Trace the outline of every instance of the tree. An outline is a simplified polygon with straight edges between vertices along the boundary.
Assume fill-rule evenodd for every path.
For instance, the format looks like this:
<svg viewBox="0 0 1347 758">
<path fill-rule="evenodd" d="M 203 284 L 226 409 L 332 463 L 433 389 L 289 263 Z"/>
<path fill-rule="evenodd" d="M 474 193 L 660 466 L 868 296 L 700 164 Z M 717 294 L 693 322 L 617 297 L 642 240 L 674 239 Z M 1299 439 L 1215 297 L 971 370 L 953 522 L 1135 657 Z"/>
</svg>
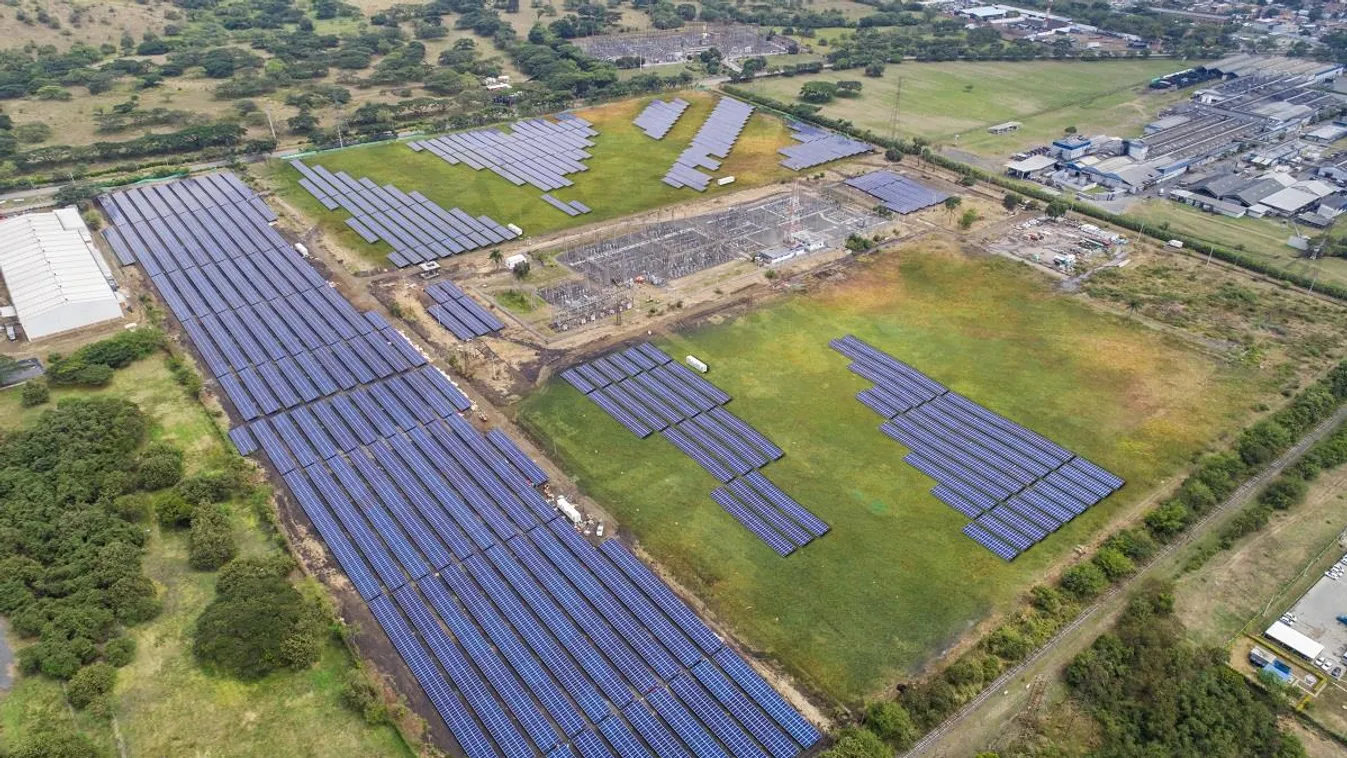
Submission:
<svg viewBox="0 0 1347 758">
<path fill-rule="evenodd" d="M 243 680 L 255 680 L 282 668 L 303 669 L 316 661 L 322 644 L 325 620 L 321 606 L 300 594 L 287 578 L 291 565 L 286 558 L 261 559 L 247 558 L 230 561 L 219 573 L 215 597 L 200 616 L 194 630 L 193 653 L 202 665 Z"/>
<path fill-rule="evenodd" d="M 886 67 L 881 63 L 869 63 L 864 69 L 864 75 L 868 77 L 877 78 L 882 77 Z"/>
<path fill-rule="evenodd" d="M 848 80 L 844 80 L 836 83 L 836 96 L 840 97 L 851 98 L 859 97 L 863 86 L 862 81 Z"/>
<path fill-rule="evenodd" d="M 1069 205 L 1063 200 L 1058 199 L 1052 201 L 1046 206 L 1045 213 L 1049 218 L 1056 219 L 1063 217 L 1069 211 Z"/>
<path fill-rule="evenodd" d="M 522 281 L 528 277 L 531 269 L 531 264 L 526 260 L 516 263 L 511 270 L 515 278 Z"/>
<path fill-rule="evenodd" d="M 884 156 L 887 161 L 895 163 L 901 162 L 903 157 L 903 153 L 901 150 L 894 148 L 889 148 L 885 150 Z"/>
<path fill-rule="evenodd" d="M 1286 510 L 1303 501 L 1307 493 L 1308 486 L 1302 478 L 1288 474 L 1280 477 L 1272 482 L 1259 496 L 1259 502 L 1269 507 L 1279 510 Z"/>
<path fill-rule="evenodd" d="M 238 551 L 228 513 L 218 505 L 212 504 L 197 505 L 193 512 L 189 537 L 189 564 L 194 570 L 205 571 L 216 570 L 234 558 Z"/>
<path fill-rule="evenodd" d="M 1013 192 L 1007 192 L 1003 197 L 1002 206 L 1008 211 L 1012 212 L 1016 211 L 1022 201 L 1021 196 Z"/>
<path fill-rule="evenodd" d="M 1062 576 L 1060 583 L 1062 588 L 1080 600 L 1088 600 L 1098 595 L 1110 582 L 1101 569 L 1091 563 L 1081 563 L 1067 570 Z"/>
<path fill-rule="evenodd" d="M 497 267 L 500 267 L 503 261 L 503 254 L 500 249 L 496 248 L 497 249 L 492 249 L 488 256 L 489 260 Z"/>
<path fill-rule="evenodd" d="M 292 134 L 303 135 L 312 133 L 318 126 L 318 120 L 309 110 L 301 110 L 298 114 L 287 119 L 286 123 L 289 130 Z"/>
<path fill-rule="evenodd" d="M 970 229 L 973 224 L 977 221 L 979 217 L 975 210 L 970 208 L 964 211 L 959 220 L 959 225 L 960 229 L 966 231 Z"/>
<path fill-rule="evenodd" d="M 21 405 L 25 407 L 32 407 L 46 403 L 50 397 L 50 391 L 47 382 L 43 380 L 35 379 L 27 382 L 23 385 L 21 396 Z"/>
<path fill-rule="evenodd" d="M 67 698 L 76 709 L 84 709 L 96 700 L 110 693 L 116 681 L 117 673 L 116 668 L 107 663 L 94 663 L 79 670 L 70 680 L 67 685 Z"/>
<path fill-rule="evenodd" d="M 811 81 L 802 86 L 798 97 L 804 102 L 816 104 L 824 104 L 830 102 L 836 97 L 838 90 L 837 85 L 831 82 Z"/>
<path fill-rule="evenodd" d="M 943 207 L 951 217 L 960 206 L 962 201 L 960 197 L 951 195 L 943 200 Z"/>
</svg>

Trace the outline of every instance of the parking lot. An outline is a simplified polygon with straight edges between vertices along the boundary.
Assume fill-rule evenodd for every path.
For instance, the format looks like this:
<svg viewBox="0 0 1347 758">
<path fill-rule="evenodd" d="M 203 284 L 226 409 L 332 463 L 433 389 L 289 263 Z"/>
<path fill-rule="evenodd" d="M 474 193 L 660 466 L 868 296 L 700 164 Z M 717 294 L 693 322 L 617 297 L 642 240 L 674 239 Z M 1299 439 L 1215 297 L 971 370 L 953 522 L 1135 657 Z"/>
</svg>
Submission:
<svg viewBox="0 0 1347 758">
<path fill-rule="evenodd" d="M 1336 564 L 1328 573 L 1312 586 L 1282 618 L 1283 622 L 1287 623 L 1294 629 L 1324 645 L 1324 650 L 1319 660 L 1315 661 L 1319 668 L 1327 673 L 1334 673 L 1341 679 L 1345 665 L 1343 656 L 1347 653 L 1347 625 L 1337 621 L 1338 616 L 1347 614 L 1347 577 L 1342 576 L 1347 562 L 1346 557 Z"/>
</svg>

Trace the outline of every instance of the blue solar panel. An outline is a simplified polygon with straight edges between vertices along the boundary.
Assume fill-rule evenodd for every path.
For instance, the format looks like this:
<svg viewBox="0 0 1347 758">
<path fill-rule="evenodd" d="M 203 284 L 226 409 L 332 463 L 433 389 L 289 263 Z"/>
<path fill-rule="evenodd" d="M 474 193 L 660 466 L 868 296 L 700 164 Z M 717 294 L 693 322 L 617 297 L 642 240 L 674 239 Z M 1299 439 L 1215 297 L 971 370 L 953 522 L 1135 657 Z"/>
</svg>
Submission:
<svg viewBox="0 0 1347 758">
<path fill-rule="evenodd" d="M 757 746 L 749 735 L 710 697 L 702 686 L 690 675 L 684 674 L 670 681 L 670 687 L 690 710 L 730 749 L 730 753 L 736 757 L 755 758 L 766 758 L 766 754 Z"/>
<path fill-rule="evenodd" d="M 622 714 L 646 743 L 650 745 L 659 758 L 690 758 L 679 738 L 670 731 L 660 719 L 650 711 L 644 703 L 637 701 L 629 704 L 622 709 Z"/>
<path fill-rule="evenodd" d="M 780 555 L 784 557 L 792 553 L 797 545 L 776 531 L 736 499 L 725 488 L 717 488 L 711 492 L 711 497 L 728 513 Z"/>
<path fill-rule="evenodd" d="M 720 640 L 680 599 L 622 544 L 614 540 L 609 540 L 600 545 L 600 550 L 661 609 L 706 653 L 713 653 L 723 646 Z"/>
</svg>

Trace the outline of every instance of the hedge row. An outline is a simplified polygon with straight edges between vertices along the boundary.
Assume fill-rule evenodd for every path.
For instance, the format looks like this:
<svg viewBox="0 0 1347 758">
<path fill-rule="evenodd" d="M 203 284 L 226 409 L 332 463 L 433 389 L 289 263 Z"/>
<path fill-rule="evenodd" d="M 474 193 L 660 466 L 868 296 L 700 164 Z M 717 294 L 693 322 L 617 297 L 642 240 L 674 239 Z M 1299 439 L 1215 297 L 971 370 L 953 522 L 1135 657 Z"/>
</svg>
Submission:
<svg viewBox="0 0 1347 758">
<path fill-rule="evenodd" d="M 1003 175 L 989 172 L 930 151 L 922 142 L 891 139 L 857 127 L 849 121 L 821 116 L 815 107 L 799 104 L 790 104 L 737 87 L 726 85 L 721 88 L 729 94 L 798 119 L 829 128 L 889 149 L 896 149 L 908 154 L 919 155 L 931 163 L 959 173 L 1048 203 L 1054 201 L 1063 202 L 1076 213 L 1143 234 L 1160 241 L 1180 240 L 1188 251 L 1210 256 L 1269 277 L 1307 288 L 1339 300 L 1347 301 L 1347 286 L 1329 282 L 1315 282 L 1313 277 L 1285 270 L 1263 259 L 1189 235 L 1167 231 L 1129 216 L 1108 212 L 1089 203 L 1079 203 L 1035 185 L 1017 181 Z"/>
</svg>

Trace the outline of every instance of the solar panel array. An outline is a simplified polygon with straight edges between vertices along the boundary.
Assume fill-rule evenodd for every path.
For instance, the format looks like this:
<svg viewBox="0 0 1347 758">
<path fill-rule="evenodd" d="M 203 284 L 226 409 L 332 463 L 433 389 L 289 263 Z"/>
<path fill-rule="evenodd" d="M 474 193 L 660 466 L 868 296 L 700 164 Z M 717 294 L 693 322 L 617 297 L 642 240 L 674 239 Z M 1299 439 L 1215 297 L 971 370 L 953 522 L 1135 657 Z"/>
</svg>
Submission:
<svg viewBox="0 0 1347 758">
<path fill-rule="evenodd" d="M 588 170 L 582 162 L 592 157 L 588 151 L 594 144 L 590 138 L 598 134 L 588 121 L 572 114 L 558 114 L 555 121 L 536 119 L 513 122 L 510 133 L 497 129 L 485 129 L 447 134 L 436 138 L 408 143 L 412 150 L 429 152 L 451 164 L 464 164 L 476 170 L 488 169 L 517 186 L 528 184 L 546 192 L 572 185 L 567 175 Z"/>
<path fill-rule="evenodd" d="M 466 341 L 502 330 L 505 326 L 502 322 L 451 282 L 443 281 L 426 286 L 425 293 L 435 302 L 427 308 L 427 312 L 438 322 L 461 340 Z"/>
<path fill-rule="evenodd" d="M 880 170 L 846 180 L 846 184 L 861 190 L 881 201 L 881 205 L 895 212 L 902 214 L 910 213 L 942 203 L 950 195 L 930 188 L 906 177 L 901 176 L 885 170 Z"/>
<path fill-rule="evenodd" d="M 836 160 L 870 152 L 872 148 L 868 143 L 852 139 L 840 134 L 797 122 L 790 124 L 792 137 L 801 143 L 781 148 L 778 152 L 786 157 L 780 164 L 795 171 L 806 169 Z"/>
<path fill-rule="evenodd" d="M 886 419 L 880 430 L 912 451 L 903 460 L 938 483 L 930 493 L 971 520 L 962 532 L 1008 562 L 1120 488 L 1125 481 L 1084 458 L 950 390 L 915 369 L 851 335 L 830 343 L 833 348 L 852 360 L 850 370 L 875 384 L 857 395 L 860 401 Z"/>
<path fill-rule="evenodd" d="M 140 260 L 151 276 L 187 266 L 201 265 L 223 257 L 215 240 L 237 237 L 256 248 L 271 230 L 265 226 L 277 216 L 245 185 L 232 174 L 206 174 L 191 183 L 163 183 L 142 187 L 133 195 L 105 196 L 102 205 L 114 228 L 106 229 L 104 236 L 121 264 L 128 266 Z M 193 218 L 196 212 L 221 207 L 232 207 L 240 204 L 249 205 L 254 213 L 245 217 L 215 218 L 211 213 L 203 223 L 196 223 Z M 252 224 L 254 218 L 262 218 L 264 230 Z M 179 256 L 185 256 L 185 266 L 178 263 Z M 184 226 L 184 219 L 193 225 Z"/>
<path fill-rule="evenodd" d="M 690 187 L 700 192 L 705 190 L 712 177 L 697 169 L 702 168 L 714 171 L 720 168 L 720 160 L 727 157 L 753 112 L 753 106 L 731 98 L 722 98 L 694 137 L 691 144 L 677 159 L 662 181 L 675 188 Z"/>
<path fill-rule="evenodd" d="M 784 453 L 761 433 L 722 407 L 731 397 L 648 342 L 634 346 L 563 371 L 561 377 L 638 437 L 645 438 L 657 432 L 723 484 L 710 493 L 716 503 L 783 557 L 828 532 L 829 526 L 779 489 L 758 471 Z"/>
<path fill-rule="evenodd" d="M 667 134 L 689 106 L 688 102 L 678 97 L 669 102 L 665 102 L 657 99 L 653 101 L 634 119 L 633 123 L 653 139 L 660 140 Z"/>
<path fill-rule="evenodd" d="M 545 193 L 540 197 L 543 201 L 572 217 L 591 212 L 590 208 L 579 201 L 572 201 L 568 202 L 557 199 L 549 193 Z"/>
<path fill-rule="evenodd" d="M 519 235 L 485 215 L 474 218 L 458 208 L 446 210 L 418 192 L 405 193 L 391 184 L 380 186 L 367 177 L 357 180 L 343 172 L 333 173 L 320 166 L 309 167 L 297 159 L 289 163 L 303 175 L 298 183 L 330 210 L 342 209 L 353 214 L 345 223 L 368 243 L 385 241 L 395 249 L 387 258 L 396 266 L 402 267 L 462 253 L 515 238 Z"/>
<path fill-rule="evenodd" d="M 699 755 L 791 758 L 817 743 L 822 736 L 618 540 L 595 547 L 560 519 L 538 490 L 547 474 L 498 429 L 483 434 L 460 416 L 471 404 L 412 344 L 375 314 L 357 312 L 271 230 L 256 204 L 227 179 L 203 178 L 105 196 L 102 201 L 130 258 L 140 261 L 221 386 L 230 412 L 246 420 L 229 434 L 244 454 L 260 452 L 281 477 L 454 736 L 458 753 L 474 758 L 553 756 L 671 758 Z M 248 232 L 204 237 L 215 245 L 173 249 L 180 258 L 127 241 L 139 226 L 191 229 L 210 220 Z M 184 295 L 175 279 L 177 274 L 210 282 L 219 301 Z M 209 206 L 188 207 L 184 199 L 217 190 L 234 195 Z M 260 394 L 243 377 L 253 375 Z"/>
</svg>

